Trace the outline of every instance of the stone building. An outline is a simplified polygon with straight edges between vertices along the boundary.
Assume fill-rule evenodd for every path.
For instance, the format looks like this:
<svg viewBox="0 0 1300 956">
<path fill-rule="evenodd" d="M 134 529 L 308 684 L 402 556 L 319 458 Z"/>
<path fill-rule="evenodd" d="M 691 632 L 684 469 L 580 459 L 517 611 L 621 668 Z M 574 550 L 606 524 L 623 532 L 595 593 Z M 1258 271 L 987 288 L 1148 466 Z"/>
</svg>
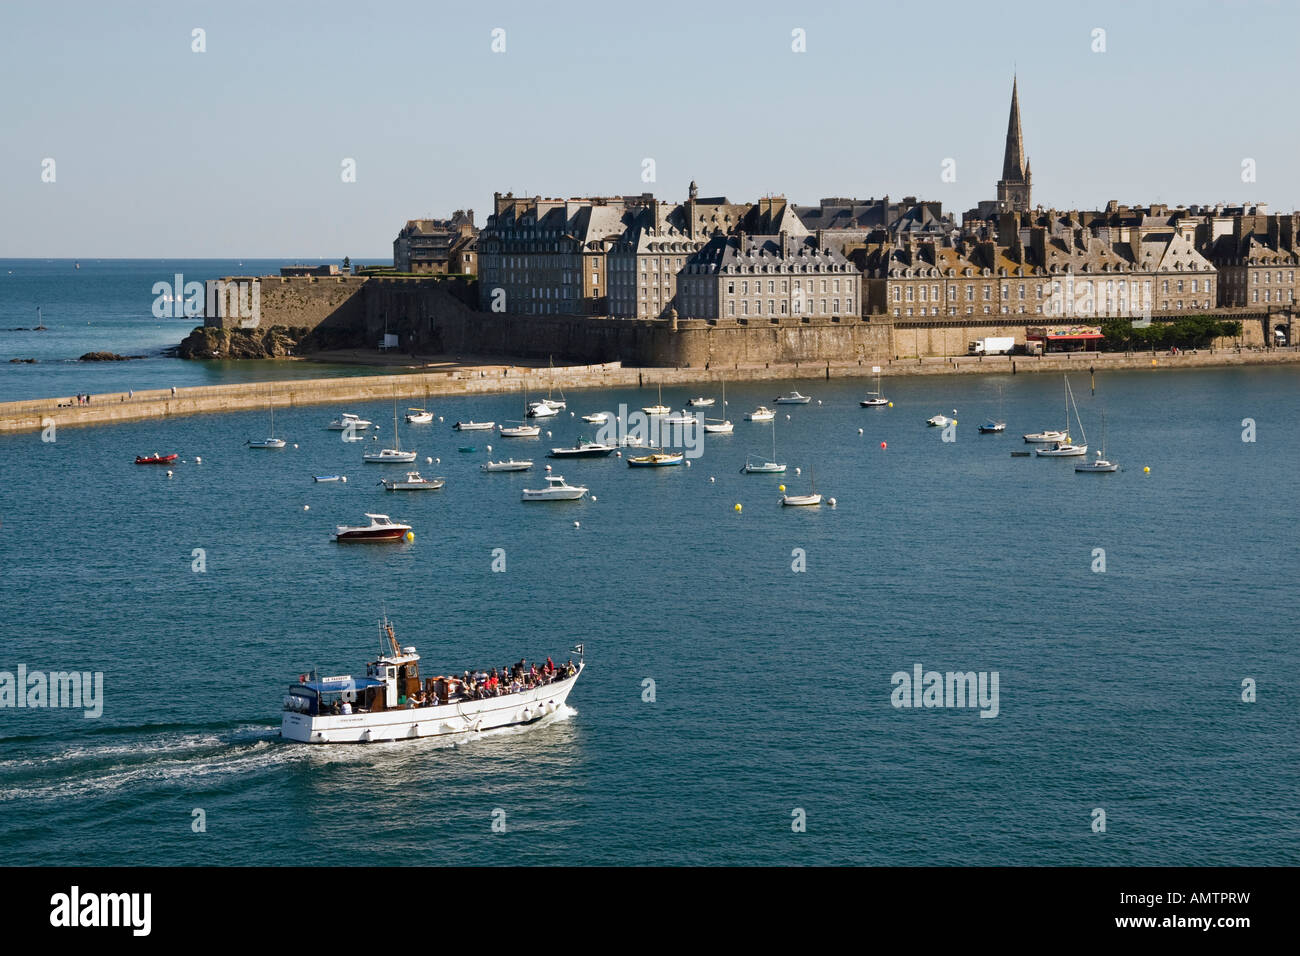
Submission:
<svg viewBox="0 0 1300 956">
<path fill-rule="evenodd" d="M 698 237 L 691 236 L 689 203 L 675 206 L 650 199 L 631 204 L 623 218 L 623 233 L 610 244 L 607 255 L 610 315 L 631 318 L 670 318 L 675 310 L 680 315 L 689 315 L 678 295 L 678 282 L 688 260 L 707 244 L 703 229 L 697 229 Z"/>
<path fill-rule="evenodd" d="M 450 219 L 420 219 L 408 221 L 394 240 L 394 267 L 397 272 L 431 274 L 475 274 L 477 270 L 477 231 L 473 222 L 473 210 L 457 210 Z"/>
<path fill-rule="evenodd" d="M 534 315 L 557 314 L 607 314 L 608 305 L 605 256 L 609 246 L 623 233 L 627 198 L 603 197 L 562 199 L 516 198 L 511 192 L 494 196 L 494 210 L 479 237 L 480 303 L 482 310 Z"/>
<path fill-rule="evenodd" d="M 716 236 L 686 261 L 684 273 L 678 277 L 680 310 L 684 317 L 777 320 L 784 316 L 813 317 L 858 317 L 861 313 L 861 277 L 855 267 L 837 251 L 820 249 L 812 236 L 752 235 L 741 232 L 734 236 Z"/>
<path fill-rule="evenodd" d="M 1231 231 L 1214 237 L 1208 244 L 1207 253 L 1220 275 L 1220 305 L 1268 311 L 1293 308 L 1300 290 L 1296 280 L 1300 270 L 1300 246 L 1296 243 L 1300 216 L 1293 213 L 1285 215 L 1262 215 L 1244 214 L 1231 219 Z"/>
</svg>

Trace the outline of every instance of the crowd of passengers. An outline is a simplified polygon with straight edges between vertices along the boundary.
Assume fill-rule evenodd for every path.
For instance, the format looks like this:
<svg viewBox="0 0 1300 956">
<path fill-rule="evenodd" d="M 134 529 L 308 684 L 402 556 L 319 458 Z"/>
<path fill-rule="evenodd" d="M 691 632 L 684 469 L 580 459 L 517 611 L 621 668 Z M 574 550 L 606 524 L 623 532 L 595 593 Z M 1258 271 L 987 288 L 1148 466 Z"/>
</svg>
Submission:
<svg viewBox="0 0 1300 956">
<path fill-rule="evenodd" d="M 460 678 L 451 677 L 429 678 L 424 689 L 411 696 L 402 695 L 398 699 L 398 708 L 412 708 L 444 705 L 455 700 L 481 700 L 534 689 L 576 675 L 577 669 L 571 659 L 562 667 L 557 667 L 549 656 L 542 666 L 522 660 L 514 665 L 488 671 L 465 671 Z M 325 713 L 349 715 L 355 711 L 347 701 L 336 701 L 325 709 Z"/>
</svg>

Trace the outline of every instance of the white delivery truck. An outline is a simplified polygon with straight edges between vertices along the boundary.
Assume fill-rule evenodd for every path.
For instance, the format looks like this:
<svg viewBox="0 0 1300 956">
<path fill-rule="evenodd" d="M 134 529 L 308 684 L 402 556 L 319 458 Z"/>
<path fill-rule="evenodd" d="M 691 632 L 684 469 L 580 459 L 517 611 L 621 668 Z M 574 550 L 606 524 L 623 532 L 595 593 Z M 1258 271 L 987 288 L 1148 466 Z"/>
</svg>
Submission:
<svg viewBox="0 0 1300 956">
<path fill-rule="evenodd" d="M 1015 343 L 1014 337 L 986 337 L 970 343 L 969 348 L 969 355 L 992 355 L 1009 354 L 1014 347 Z"/>
</svg>

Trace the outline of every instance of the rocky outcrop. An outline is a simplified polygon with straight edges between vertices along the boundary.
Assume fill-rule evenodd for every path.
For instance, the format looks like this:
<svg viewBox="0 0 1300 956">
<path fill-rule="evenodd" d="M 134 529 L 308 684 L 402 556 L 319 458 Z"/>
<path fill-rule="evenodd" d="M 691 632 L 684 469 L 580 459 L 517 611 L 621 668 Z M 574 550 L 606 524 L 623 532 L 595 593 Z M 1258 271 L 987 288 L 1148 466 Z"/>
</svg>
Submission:
<svg viewBox="0 0 1300 956">
<path fill-rule="evenodd" d="M 143 358 L 143 356 L 126 356 L 115 353 L 103 351 L 87 352 L 81 356 L 78 361 L 89 362 L 112 361 L 125 361 L 138 358 Z"/>
<path fill-rule="evenodd" d="M 263 359 L 306 355 L 321 349 L 357 347 L 362 334 L 358 331 L 324 328 L 289 327 L 276 325 L 266 329 L 227 329 L 204 326 L 195 328 L 178 346 L 175 354 L 182 358 L 207 360 L 220 359 Z"/>
</svg>

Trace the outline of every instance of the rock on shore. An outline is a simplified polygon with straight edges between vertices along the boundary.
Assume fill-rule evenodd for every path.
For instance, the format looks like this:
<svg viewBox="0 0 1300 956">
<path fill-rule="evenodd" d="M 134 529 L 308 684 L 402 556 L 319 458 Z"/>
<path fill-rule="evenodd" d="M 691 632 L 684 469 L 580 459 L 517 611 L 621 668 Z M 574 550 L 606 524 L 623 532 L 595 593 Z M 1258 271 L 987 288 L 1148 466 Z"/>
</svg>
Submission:
<svg viewBox="0 0 1300 956">
<path fill-rule="evenodd" d="M 274 326 L 267 329 L 224 329 L 199 326 L 195 328 L 177 347 L 176 354 L 184 359 L 260 359 L 293 356 L 309 329 Z"/>
</svg>

